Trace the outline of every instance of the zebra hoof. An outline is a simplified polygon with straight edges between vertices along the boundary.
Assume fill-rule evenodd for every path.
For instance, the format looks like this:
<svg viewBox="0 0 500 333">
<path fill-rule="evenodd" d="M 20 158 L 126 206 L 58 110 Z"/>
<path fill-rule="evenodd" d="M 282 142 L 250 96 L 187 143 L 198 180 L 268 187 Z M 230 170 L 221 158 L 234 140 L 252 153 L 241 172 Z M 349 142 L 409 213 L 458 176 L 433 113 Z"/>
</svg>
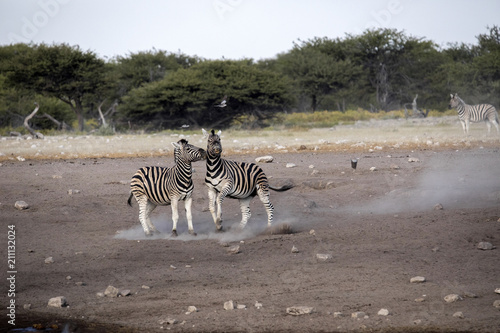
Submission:
<svg viewBox="0 0 500 333">
<path fill-rule="evenodd" d="M 177 237 L 178 235 L 176 230 L 172 230 L 171 236 L 173 237 Z"/>
<path fill-rule="evenodd" d="M 225 230 L 224 231 L 223 226 L 217 226 L 216 228 L 216 232 L 220 233 L 218 232 L 224 232 Z"/>
<path fill-rule="evenodd" d="M 189 230 L 189 234 L 191 234 L 193 236 L 197 236 L 197 234 L 198 233 L 194 232 L 194 230 Z"/>
<path fill-rule="evenodd" d="M 152 237 L 153 236 L 153 232 L 149 231 L 147 232 L 145 232 L 145 236 L 148 237 Z"/>
</svg>

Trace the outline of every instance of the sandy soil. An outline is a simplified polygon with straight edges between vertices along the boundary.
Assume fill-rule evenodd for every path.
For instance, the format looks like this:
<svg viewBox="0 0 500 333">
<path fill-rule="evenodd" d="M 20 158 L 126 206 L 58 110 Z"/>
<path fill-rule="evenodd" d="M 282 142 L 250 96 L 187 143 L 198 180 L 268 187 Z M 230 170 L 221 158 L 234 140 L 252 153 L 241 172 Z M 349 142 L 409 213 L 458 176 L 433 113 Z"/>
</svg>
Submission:
<svg viewBox="0 0 500 333">
<path fill-rule="evenodd" d="M 37 159 L 25 153 L 26 160 L 4 159 L 0 168 L 0 217 L 4 245 L 8 238 L 8 226 L 15 227 L 15 296 L 9 297 L 4 277 L 0 298 L 3 309 L 0 330 L 7 331 L 41 325 L 56 332 L 160 332 L 164 331 L 209 332 L 423 331 L 434 332 L 498 332 L 500 328 L 500 311 L 492 305 L 500 296 L 494 292 L 500 285 L 500 249 L 478 250 L 478 242 L 488 242 L 500 247 L 500 144 L 497 138 L 436 145 L 421 140 L 423 146 L 411 147 L 397 144 L 378 147 L 348 145 L 338 149 L 314 149 L 314 145 L 272 152 L 274 162 L 261 165 L 273 184 L 292 181 L 296 187 L 284 193 L 271 192 L 276 225 L 287 224 L 292 234 L 266 234 L 266 214 L 258 198 L 252 201 L 252 217 L 245 231 L 239 232 L 230 226 L 240 221 L 238 201 L 227 199 L 223 205 L 225 233 L 217 233 L 207 208 L 207 192 L 203 183 L 205 168 L 203 161 L 195 163 L 193 217 L 196 237 L 188 235 L 183 208 L 176 239 L 170 237 L 171 207 L 159 207 L 153 214 L 153 222 L 164 233 L 153 238 L 145 238 L 138 222 L 138 205 L 127 206 L 130 178 L 139 167 L 151 165 L 172 165 L 171 153 L 150 157 Z M 251 150 L 241 153 L 230 153 L 225 158 L 251 162 L 263 152 Z M 96 296 L 110 285 L 122 290 L 130 290 L 130 295 L 116 298 Z M 285 311 L 292 306 L 314 307 L 312 314 L 293 316 Z M 47 307 L 49 298 L 65 296 L 70 306 L 62 308 Z M 15 326 L 10 325 L 7 306 L 12 299 L 16 302 Z M 457 293 L 463 299 L 453 303 L 445 303 L 444 296 Z M 17 200 L 25 200 L 31 208 L 20 211 L 13 206 Z M 224 310 L 224 303 L 230 300 L 246 309 Z M 7 271 L 7 247 L 3 245 L 0 250 L 3 260 L 3 272 Z M 426 277 L 424 284 L 409 283 L 414 276 Z M 227 249 L 238 244 L 240 252 L 232 255 Z M 350 164 L 351 158 L 359 158 L 355 172 Z M 389 316 L 377 315 L 380 309 L 388 309 Z M 360 318 L 351 318 L 354 312 L 365 312 Z M 188 313 L 188 306 L 195 306 L 198 312 Z M 329 255 L 327 260 L 318 259 L 317 254 Z M 53 263 L 44 263 L 47 257 L 53 257 Z M 461 311 L 463 318 L 453 316 Z M 439 203 L 443 210 L 433 208 Z"/>
</svg>

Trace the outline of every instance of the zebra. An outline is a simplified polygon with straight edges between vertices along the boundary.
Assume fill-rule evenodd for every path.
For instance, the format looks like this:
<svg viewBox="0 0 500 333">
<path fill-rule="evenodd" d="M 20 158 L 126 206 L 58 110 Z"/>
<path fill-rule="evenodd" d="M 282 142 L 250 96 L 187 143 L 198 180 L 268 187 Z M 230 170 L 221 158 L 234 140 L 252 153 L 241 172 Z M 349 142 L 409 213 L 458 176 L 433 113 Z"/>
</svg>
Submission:
<svg viewBox="0 0 500 333">
<path fill-rule="evenodd" d="M 248 163 L 231 161 L 221 158 L 222 150 L 220 129 L 216 134 L 213 129 L 210 134 L 206 130 L 202 129 L 203 135 L 208 136 L 207 149 L 207 160 L 206 158 L 207 171 L 205 179 L 205 183 L 208 187 L 209 209 L 213 218 L 217 231 L 222 231 L 222 203 L 225 197 L 239 199 L 240 206 L 242 214 L 242 219 L 239 225 L 241 230 L 245 227 L 251 215 L 250 208 L 250 203 L 254 196 L 258 195 L 266 210 L 268 219 L 267 227 L 271 227 L 273 221 L 274 207 L 269 199 L 269 189 L 276 191 L 286 191 L 294 186 L 288 184 L 278 188 L 269 185 L 267 177 L 261 168 L 253 163 Z M 214 208 L 217 204 L 217 210 Z"/>
<path fill-rule="evenodd" d="M 490 133 L 492 123 L 496 128 L 498 134 L 499 132 L 499 122 L 498 113 L 496 109 L 493 105 L 487 104 L 469 105 L 464 102 L 457 94 L 450 94 L 451 98 L 449 105 L 449 109 L 456 108 L 461 123 L 463 128 L 464 134 L 468 135 L 470 122 L 476 122 L 485 121 L 488 129 L 488 133 Z"/>
<path fill-rule="evenodd" d="M 196 236 L 192 223 L 192 214 L 191 210 L 192 202 L 192 194 L 194 187 L 192 180 L 192 168 L 191 163 L 202 160 L 206 158 L 206 152 L 202 149 L 189 144 L 187 140 L 181 139 L 177 143 L 173 142 L 175 164 L 172 168 L 156 167 L 144 167 L 138 170 L 132 178 L 130 195 L 128 199 L 128 204 L 132 207 L 131 200 L 134 195 L 139 205 L 139 219 L 146 236 L 150 236 L 154 233 L 160 233 L 150 221 L 150 215 L 157 205 L 171 205 L 173 225 L 172 232 L 172 236 L 177 236 L 178 208 L 178 201 L 184 200 L 189 233 Z"/>
</svg>

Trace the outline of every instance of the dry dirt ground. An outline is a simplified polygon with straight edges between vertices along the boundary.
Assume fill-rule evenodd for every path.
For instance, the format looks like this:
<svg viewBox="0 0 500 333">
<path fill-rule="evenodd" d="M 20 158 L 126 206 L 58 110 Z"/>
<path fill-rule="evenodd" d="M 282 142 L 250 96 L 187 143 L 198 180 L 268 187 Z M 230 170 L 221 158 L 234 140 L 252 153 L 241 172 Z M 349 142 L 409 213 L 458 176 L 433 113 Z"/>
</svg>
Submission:
<svg viewBox="0 0 500 333">
<path fill-rule="evenodd" d="M 153 214 L 153 221 L 163 233 L 152 238 L 145 237 L 139 224 L 137 202 L 128 207 L 129 180 L 139 167 L 154 165 L 172 166 L 172 153 L 148 157 L 43 159 L 29 158 L 22 162 L 15 159 L 4 159 L 0 168 L 0 201 L 2 280 L 0 331 L 22 332 L 35 325 L 57 332 L 314 332 L 322 331 L 429 332 L 498 332 L 500 328 L 500 310 L 492 305 L 500 296 L 494 290 L 500 287 L 500 249 L 478 250 L 478 243 L 485 241 L 500 247 L 500 140 L 467 140 L 459 145 L 390 146 L 315 150 L 309 145 L 286 152 L 272 152 L 273 163 L 260 164 L 274 185 L 292 180 L 296 187 L 284 193 L 271 192 L 271 200 L 275 207 L 275 225 L 288 225 L 292 233 L 267 234 L 265 209 L 256 197 L 251 203 L 252 216 L 246 230 L 239 232 L 233 225 L 241 220 L 237 200 L 226 199 L 223 206 L 225 233 L 217 233 L 208 211 L 207 192 L 204 183 L 205 162 L 195 162 L 193 218 L 197 237 L 189 236 L 182 203 L 177 238 L 170 238 L 171 207 L 159 207 Z M 15 229 L 15 274 L 9 274 L 7 246 L 9 225 Z M 251 162 L 263 152 L 227 153 L 227 159 Z M 127 297 L 99 297 L 108 286 L 131 291 Z M 299 316 L 287 315 L 287 308 L 294 306 L 313 307 L 312 313 Z M 64 295 L 69 305 L 62 308 L 47 307 L 48 299 Z M 15 326 L 9 324 L 9 303 L 15 301 Z M 31 208 L 20 211 L 13 206 L 17 200 L 25 200 Z M 224 303 L 231 300 L 245 309 L 224 310 Z M 447 304 L 443 298 L 450 294 L 459 294 L 462 300 Z M 414 276 L 426 277 L 425 283 L 409 283 Z M 349 164 L 352 158 L 360 159 L 355 172 Z M 230 254 L 227 249 L 239 245 L 239 254 Z M 377 315 L 380 309 L 388 309 L 389 316 Z M 5 282 L 10 275 L 15 275 L 14 285 Z M 351 318 L 354 312 L 365 312 L 360 318 Z M 197 312 L 189 313 L 188 306 L 196 306 Z M 328 255 L 326 260 L 318 259 L 317 254 Z M 15 295 L 9 295 L 8 288 L 15 288 Z M 44 263 L 48 257 L 53 257 L 53 263 Z M 434 209 L 440 203 L 444 209 Z"/>
</svg>

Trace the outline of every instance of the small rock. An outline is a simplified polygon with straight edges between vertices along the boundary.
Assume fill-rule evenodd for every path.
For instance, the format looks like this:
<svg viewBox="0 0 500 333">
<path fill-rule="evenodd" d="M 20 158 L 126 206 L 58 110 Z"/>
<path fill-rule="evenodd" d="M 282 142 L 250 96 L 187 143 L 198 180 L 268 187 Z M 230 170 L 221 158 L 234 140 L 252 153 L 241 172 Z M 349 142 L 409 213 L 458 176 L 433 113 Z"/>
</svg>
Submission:
<svg viewBox="0 0 500 333">
<path fill-rule="evenodd" d="M 376 167 L 372 167 L 371 166 L 370 171 L 375 171 L 378 169 Z"/>
<path fill-rule="evenodd" d="M 471 292 L 466 291 L 465 293 L 464 291 L 464 297 L 469 298 L 475 298 L 479 297 L 475 294 Z"/>
<path fill-rule="evenodd" d="M 495 291 L 495 293 L 500 294 L 500 288 L 496 288 Z"/>
<path fill-rule="evenodd" d="M 17 156 L 16 158 L 17 160 L 22 162 L 26 160 L 25 158 L 21 156 Z"/>
<path fill-rule="evenodd" d="M 236 254 L 240 253 L 240 247 L 239 245 L 236 245 L 229 247 L 227 250 L 228 253 L 232 254 Z"/>
<path fill-rule="evenodd" d="M 455 312 L 453 315 L 454 319 L 455 318 L 463 319 L 464 317 L 464 316 L 463 312 L 459 311 L 460 312 Z"/>
<path fill-rule="evenodd" d="M 142 285 L 141 288 L 144 289 L 149 290 L 150 288 L 150 287 L 146 285 Z"/>
<path fill-rule="evenodd" d="M 119 291 L 119 289 L 114 287 L 110 285 L 111 286 L 108 286 L 104 292 L 104 295 L 108 297 L 118 297 Z"/>
<path fill-rule="evenodd" d="M 400 166 L 399 166 L 395 164 L 391 164 L 390 167 L 391 169 L 396 170 L 400 169 Z"/>
<path fill-rule="evenodd" d="M 175 270 L 177 267 L 173 265 L 170 265 L 170 269 Z"/>
<path fill-rule="evenodd" d="M 104 293 L 102 292 L 97 292 L 96 295 L 98 297 L 105 297 Z"/>
<path fill-rule="evenodd" d="M 234 308 L 234 302 L 231 300 L 224 303 L 224 309 L 227 310 L 233 310 Z"/>
<path fill-rule="evenodd" d="M 315 230 L 313 229 L 311 229 L 309 233 L 311 235 L 315 235 Z"/>
<path fill-rule="evenodd" d="M 314 309 L 313 307 L 301 306 L 292 306 L 294 307 L 289 307 L 286 309 L 286 313 L 292 315 L 297 316 L 299 315 L 310 314 L 312 313 Z"/>
<path fill-rule="evenodd" d="M 286 166 L 286 168 L 292 168 L 296 167 L 296 164 L 292 163 L 287 163 Z"/>
<path fill-rule="evenodd" d="M 334 312 L 333 314 L 334 318 L 339 318 L 344 317 L 344 314 L 341 312 Z"/>
<path fill-rule="evenodd" d="M 273 162 L 274 158 L 271 156 L 260 156 L 262 157 L 258 157 L 254 160 L 258 163 L 269 163 Z"/>
<path fill-rule="evenodd" d="M 439 203 L 434 206 L 434 210 L 443 210 L 444 208 L 442 204 Z"/>
<path fill-rule="evenodd" d="M 257 309 L 261 309 L 263 306 L 263 304 L 258 302 L 257 300 L 254 305 Z"/>
<path fill-rule="evenodd" d="M 60 175 L 53 175 L 52 178 L 55 179 L 60 179 L 63 177 Z"/>
<path fill-rule="evenodd" d="M 30 310 L 32 306 L 31 304 L 24 304 L 23 307 L 23 309 L 28 310 Z"/>
<path fill-rule="evenodd" d="M 15 208 L 19 210 L 24 210 L 29 208 L 29 205 L 24 201 L 16 201 L 15 204 Z"/>
<path fill-rule="evenodd" d="M 352 319 L 353 318 L 358 318 L 356 319 L 363 318 L 364 318 L 366 314 L 364 313 L 366 312 L 357 311 L 359 312 L 355 312 L 351 314 Z"/>
<path fill-rule="evenodd" d="M 188 311 L 190 313 L 196 312 L 199 310 L 194 306 L 188 306 L 187 312 Z"/>
<path fill-rule="evenodd" d="M 291 252 L 294 253 L 298 253 L 299 251 L 297 247 L 293 246 L 292 247 Z"/>
<path fill-rule="evenodd" d="M 48 306 L 51 307 L 58 307 L 56 308 L 66 307 L 68 304 L 66 298 L 63 296 L 59 296 L 57 297 L 51 298 L 48 303 Z"/>
<path fill-rule="evenodd" d="M 425 298 L 423 297 L 418 297 L 420 298 L 417 298 L 416 297 L 415 302 L 424 302 L 425 300 Z"/>
<path fill-rule="evenodd" d="M 494 248 L 492 244 L 488 242 L 480 242 L 477 246 L 478 249 L 483 250 L 492 250 Z"/>
<path fill-rule="evenodd" d="M 66 276 L 66 280 L 70 280 L 73 278 L 70 276 Z"/>
<path fill-rule="evenodd" d="M 176 319 L 172 318 L 168 318 L 164 319 L 161 319 L 158 321 L 160 325 L 165 325 L 163 324 L 169 325 L 173 325 L 178 323 L 178 321 Z"/>
<path fill-rule="evenodd" d="M 317 255 L 316 253 L 316 258 L 319 260 L 324 261 L 332 259 L 332 256 L 329 254 L 322 254 L 318 253 Z"/>
<path fill-rule="evenodd" d="M 420 162 L 420 160 L 418 158 L 410 157 L 408 160 L 409 163 L 416 162 Z"/>
<path fill-rule="evenodd" d="M 74 283 L 76 284 L 75 285 L 79 286 L 83 286 L 87 285 L 83 282 L 79 281 Z"/>
<path fill-rule="evenodd" d="M 456 302 L 457 301 L 462 300 L 462 297 L 460 295 L 456 294 L 450 294 L 444 297 L 445 302 L 450 303 Z"/>
<path fill-rule="evenodd" d="M 44 262 L 47 264 L 50 264 L 54 262 L 53 257 L 47 257 Z"/>
<path fill-rule="evenodd" d="M 69 195 L 77 194 L 80 193 L 80 190 L 69 189 L 68 192 Z"/>
<path fill-rule="evenodd" d="M 390 313 L 388 309 L 383 308 L 379 310 L 378 313 L 379 316 L 388 316 Z"/>
<path fill-rule="evenodd" d="M 500 300 L 495 300 L 493 304 L 494 307 L 498 309 L 500 309 Z"/>
<path fill-rule="evenodd" d="M 124 289 L 119 291 L 118 296 L 123 297 L 125 297 L 131 295 L 131 291 L 127 289 Z"/>
<path fill-rule="evenodd" d="M 248 308 L 245 306 L 247 305 L 242 304 L 238 304 L 237 307 L 237 309 L 241 309 L 240 310 Z"/>
<path fill-rule="evenodd" d="M 422 283 L 426 281 L 426 278 L 421 276 L 415 276 L 417 277 L 413 277 L 410 279 L 410 283 Z"/>
</svg>

